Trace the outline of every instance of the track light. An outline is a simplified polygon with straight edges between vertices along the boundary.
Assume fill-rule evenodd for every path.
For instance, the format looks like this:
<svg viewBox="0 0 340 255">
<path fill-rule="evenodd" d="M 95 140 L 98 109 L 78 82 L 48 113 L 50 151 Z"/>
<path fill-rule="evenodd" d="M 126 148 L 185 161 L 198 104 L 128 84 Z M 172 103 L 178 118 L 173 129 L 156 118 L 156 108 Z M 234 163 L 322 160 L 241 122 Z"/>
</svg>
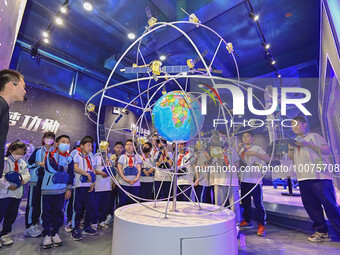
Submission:
<svg viewBox="0 0 340 255">
<path fill-rule="evenodd" d="M 46 45 L 47 44 L 49 43 L 49 39 L 48 38 L 44 38 L 43 41 Z"/>
<path fill-rule="evenodd" d="M 57 16 L 55 19 L 56 24 L 58 25 L 62 25 L 63 24 L 63 20 L 59 17 Z"/>
<path fill-rule="evenodd" d="M 249 17 L 251 17 L 255 22 L 258 21 L 259 17 L 259 15 L 257 15 L 251 12 L 249 15 Z"/>
<path fill-rule="evenodd" d="M 271 61 L 272 66 L 273 65 L 277 64 L 276 63 L 276 62 L 273 58 Z"/>
<path fill-rule="evenodd" d="M 277 72 L 275 72 L 275 75 L 279 78 L 281 78 L 281 74 L 280 74 Z"/>
<path fill-rule="evenodd" d="M 161 55 L 159 59 L 162 61 L 165 61 L 167 57 L 165 55 Z"/>
<path fill-rule="evenodd" d="M 61 13 L 66 14 L 67 10 L 67 7 L 66 6 L 62 6 L 60 10 Z"/>
<path fill-rule="evenodd" d="M 93 10 L 93 6 L 91 2 L 89 1 L 84 1 L 83 4 L 83 8 L 87 11 L 92 11 Z"/>
<path fill-rule="evenodd" d="M 128 32 L 128 38 L 132 40 L 133 40 L 137 37 L 136 36 L 134 33 L 130 32 L 129 34 Z"/>
<path fill-rule="evenodd" d="M 44 38 L 48 38 L 49 37 L 49 33 L 46 31 L 45 30 L 42 34 Z"/>
<path fill-rule="evenodd" d="M 263 42 L 262 45 L 263 46 L 264 46 L 267 51 L 270 47 L 270 44 L 268 44 Z"/>
</svg>

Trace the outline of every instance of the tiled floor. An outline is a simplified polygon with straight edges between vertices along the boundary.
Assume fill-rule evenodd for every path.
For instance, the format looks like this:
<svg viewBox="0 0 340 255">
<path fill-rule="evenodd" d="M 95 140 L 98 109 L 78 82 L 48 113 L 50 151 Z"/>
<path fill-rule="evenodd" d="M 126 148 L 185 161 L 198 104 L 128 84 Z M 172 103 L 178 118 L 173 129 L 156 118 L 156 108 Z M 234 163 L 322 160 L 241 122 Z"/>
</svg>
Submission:
<svg viewBox="0 0 340 255">
<path fill-rule="evenodd" d="M 333 242 L 317 244 L 311 243 L 307 241 L 307 234 L 294 230 L 284 228 L 269 224 L 267 227 L 267 237 L 257 237 L 255 229 L 248 230 L 240 233 L 239 246 L 239 254 L 242 255 L 268 254 L 272 255 L 279 254 L 286 254 L 293 255 L 298 254 L 307 255 L 318 255 L 322 254 L 327 255 L 340 254 L 340 242 Z M 24 215 L 18 216 L 11 235 L 15 242 L 12 246 L 0 248 L 0 254 L 8 255 L 45 254 L 76 254 L 82 255 L 93 254 L 107 255 L 111 254 L 111 247 L 112 229 L 107 231 L 100 231 L 97 236 L 83 236 L 83 240 L 78 242 L 74 241 L 70 238 L 70 234 L 66 233 L 63 228 L 59 231 L 64 242 L 64 246 L 45 250 L 41 249 L 41 245 L 42 238 L 24 238 Z"/>
</svg>

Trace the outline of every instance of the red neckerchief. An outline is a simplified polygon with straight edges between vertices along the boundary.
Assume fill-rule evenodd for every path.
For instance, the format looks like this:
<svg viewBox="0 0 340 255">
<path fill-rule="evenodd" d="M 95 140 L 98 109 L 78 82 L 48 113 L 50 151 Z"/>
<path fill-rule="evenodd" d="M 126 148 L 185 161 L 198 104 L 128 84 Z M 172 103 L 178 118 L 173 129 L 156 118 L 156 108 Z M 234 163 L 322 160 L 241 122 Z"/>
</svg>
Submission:
<svg viewBox="0 0 340 255">
<path fill-rule="evenodd" d="M 246 151 L 253 147 L 253 145 L 252 145 L 249 147 L 244 146 L 243 148 L 245 149 L 242 151 L 241 158 L 244 159 Z"/>
<path fill-rule="evenodd" d="M 77 152 L 78 151 L 80 156 L 81 156 L 86 160 L 87 164 L 87 168 L 91 170 L 90 171 L 94 170 L 92 168 L 91 162 L 89 158 L 89 156 L 83 156 L 82 152 L 80 148 L 77 148 Z M 86 170 L 85 170 L 86 172 L 88 171 Z"/>
<path fill-rule="evenodd" d="M 134 163 L 132 158 L 134 157 L 133 153 L 132 155 L 128 155 L 126 152 L 126 157 L 130 158 L 129 159 L 129 162 L 128 163 L 129 167 L 134 167 Z"/>
<path fill-rule="evenodd" d="M 146 159 L 150 158 L 150 154 L 148 156 L 146 156 L 143 154 L 142 156 L 143 156 L 143 160 L 146 161 Z M 145 158 L 146 157 L 146 158 Z"/>
<path fill-rule="evenodd" d="M 59 152 L 57 153 L 60 153 L 58 154 L 64 157 L 67 157 L 71 155 L 66 151 L 67 152 L 61 152 L 57 150 L 59 149 L 57 148 L 51 152 L 51 157 L 53 157 L 55 153 Z"/>
<path fill-rule="evenodd" d="M 188 150 L 185 154 L 183 154 L 179 155 L 179 157 L 178 161 L 177 166 L 181 166 L 181 164 L 183 157 L 187 155 L 189 152 Z"/>
<path fill-rule="evenodd" d="M 18 173 L 19 173 L 19 168 L 18 161 L 14 161 L 15 166 L 14 171 Z"/>
<path fill-rule="evenodd" d="M 229 167 L 229 164 L 228 155 L 225 154 L 224 156 L 224 160 L 226 164 L 227 167 Z"/>
</svg>

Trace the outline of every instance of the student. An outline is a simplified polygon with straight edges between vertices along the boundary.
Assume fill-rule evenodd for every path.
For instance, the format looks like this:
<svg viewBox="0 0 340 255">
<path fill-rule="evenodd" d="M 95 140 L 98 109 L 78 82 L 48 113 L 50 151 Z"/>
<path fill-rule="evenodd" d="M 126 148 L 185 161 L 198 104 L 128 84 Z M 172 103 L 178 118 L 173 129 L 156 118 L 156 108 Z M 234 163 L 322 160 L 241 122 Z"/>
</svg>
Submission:
<svg viewBox="0 0 340 255">
<path fill-rule="evenodd" d="M 241 196 L 245 198 L 243 198 L 242 203 L 244 210 L 243 214 L 243 218 L 244 218 L 240 224 L 240 229 L 245 229 L 253 227 L 251 223 L 251 197 L 252 197 L 256 208 L 257 224 L 258 224 L 257 233 L 258 236 L 266 236 L 265 221 L 266 215 L 264 207 L 262 201 L 263 197 L 262 192 L 262 174 L 261 170 L 259 166 L 267 164 L 264 162 L 269 162 L 270 158 L 262 148 L 258 146 L 253 144 L 254 138 L 254 133 L 250 131 L 248 132 L 243 133 L 242 138 L 243 143 L 239 143 L 239 154 L 241 159 L 245 161 L 247 165 L 247 169 L 240 169 L 241 173 Z M 247 193 L 252 189 L 254 190 L 245 197 L 244 197 Z M 255 184 L 259 182 L 258 186 Z"/>
<path fill-rule="evenodd" d="M 93 137 L 86 136 L 80 141 L 80 146 L 77 151 L 73 158 L 74 162 L 75 180 L 74 185 L 75 187 L 74 192 L 74 196 L 72 224 L 73 231 L 72 232 L 72 239 L 76 241 L 82 240 L 82 233 L 88 235 L 97 235 L 97 230 L 92 228 L 91 224 L 95 220 L 96 213 L 95 190 L 94 192 L 95 184 L 94 180 L 92 176 L 95 176 L 94 161 L 92 154 L 93 142 Z M 83 208 L 85 211 L 85 219 L 84 228 L 81 234 L 80 229 L 80 224 L 83 214 Z M 86 182 L 83 181 L 87 178 Z"/>
<path fill-rule="evenodd" d="M 3 221 L 2 231 L 0 233 L 0 247 L 3 245 L 9 245 L 13 244 L 13 241 L 8 234 L 11 232 L 13 223 L 15 222 L 18 213 L 19 207 L 20 202 L 23 195 L 23 187 L 22 185 L 27 183 L 30 179 L 30 175 L 25 161 L 21 159 L 26 153 L 26 145 L 22 142 L 18 141 L 12 143 L 9 147 L 5 159 L 4 170 L 3 174 L 5 175 L 0 179 L 0 223 Z M 6 174 L 10 172 L 13 171 L 21 175 L 22 179 L 22 182 L 16 185 L 6 180 Z"/>
<path fill-rule="evenodd" d="M 123 191 L 131 193 L 132 195 L 139 196 L 140 181 L 141 167 L 142 161 L 134 153 L 134 146 L 133 141 L 130 139 L 125 142 L 125 147 L 126 153 L 121 156 L 118 161 L 118 171 L 120 176 L 119 179 L 119 183 L 125 191 L 119 189 L 119 207 L 130 204 L 135 202 Z"/>
<path fill-rule="evenodd" d="M 45 164 L 45 171 L 42 183 L 41 193 L 42 195 L 42 212 L 43 240 L 42 249 L 51 248 L 53 246 L 57 247 L 62 245 L 62 241 L 58 233 L 60 228 L 63 224 L 64 216 L 63 211 L 63 207 L 65 199 L 69 199 L 71 195 L 71 191 L 73 187 L 74 173 L 74 164 L 72 158 L 68 152 L 70 148 L 70 138 L 66 135 L 62 135 L 56 138 L 56 148 L 48 154 Z"/>
<path fill-rule="evenodd" d="M 178 174 L 177 182 L 178 188 L 179 186 L 177 193 L 178 194 L 177 199 L 179 201 L 190 201 L 191 188 L 190 187 L 193 183 L 193 176 L 192 174 L 190 161 L 191 155 L 190 151 L 185 147 L 187 147 L 187 143 L 179 143 L 178 145 L 177 172 L 181 174 L 179 176 Z M 180 194 L 182 191 L 186 191 L 184 193 Z"/>
<path fill-rule="evenodd" d="M 32 237 L 36 237 L 42 234 L 42 232 L 39 227 L 39 220 L 41 212 L 41 189 L 42 181 L 44 173 L 44 169 L 47 156 L 49 152 L 54 150 L 53 146 L 55 138 L 55 134 L 52 132 L 46 132 L 42 138 L 42 146 L 35 149 L 28 159 L 27 162 L 31 177 L 29 184 L 29 187 L 27 203 L 25 217 L 25 226 L 26 224 L 25 236 Z"/>
<path fill-rule="evenodd" d="M 110 212 L 111 197 L 112 189 L 112 180 L 106 172 L 105 166 L 110 167 L 112 169 L 110 160 L 107 151 L 100 152 L 102 153 L 97 153 L 94 159 L 94 165 L 96 174 L 95 191 L 95 196 L 97 208 L 97 218 L 96 223 L 99 222 L 98 228 L 101 228 L 103 230 L 108 230 L 109 228 L 105 221 Z M 105 165 L 103 163 L 103 159 L 105 161 Z M 115 170 L 113 173 L 115 174 Z"/>
<path fill-rule="evenodd" d="M 156 135 L 153 135 L 151 140 L 152 146 L 152 148 L 150 154 L 151 157 L 156 158 L 157 155 L 156 155 L 158 152 L 158 143 L 159 139 L 158 135 L 154 134 Z"/>
<path fill-rule="evenodd" d="M 229 202 L 229 204 L 233 204 L 235 201 L 239 200 L 239 181 L 237 171 L 239 168 L 239 157 L 236 150 L 234 148 L 227 145 L 223 157 L 223 166 L 222 171 L 213 171 L 211 178 L 211 184 L 214 185 L 215 204 L 221 206 L 224 202 L 226 198 Z M 239 202 L 235 204 L 229 208 L 235 213 L 236 219 L 236 224 L 240 223 L 241 218 L 240 211 Z M 226 167 L 224 171 L 223 169 L 224 167 Z"/>
<path fill-rule="evenodd" d="M 163 139 L 162 140 L 158 139 L 157 139 L 156 143 L 158 144 L 158 150 L 156 154 L 155 155 L 155 162 L 157 167 L 161 169 L 165 169 L 164 171 L 160 170 L 156 168 L 155 171 L 154 177 L 155 187 L 155 198 L 160 199 L 164 199 L 162 198 L 168 197 L 170 189 L 172 177 L 168 171 L 172 171 L 167 169 L 170 169 L 173 164 L 173 159 L 172 153 L 168 151 L 167 147 L 167 141 Z"/>
<path fill-rule="evenodd" d="M 308 237 L 308 240 L 312 242 L 319 242 L 332 241 L 328 235 L 328 228 L 324 216 L 324 210 L 328 219 L 337 233 L 340 235 L 340 210 L 336 200 L 333 182 L 333 177 L 331 172 L 329 171 L 330 163 L 328 156 L 330 153 L 330 149 L 323 137 L 316 133 L 308 132 L 307 127 L 308 127 L 307 122 L 303 117 L 299 116 L 292 119 L 296 120 L 292 122 L 292 130 L 297 136 L 297 141 L 294 145 L 289 145 L 288 157 L 292 159 L 295 166 L 301 197 L 304 207 L 313 222 L 314 234 Z M 316 169 L 313 171 L 310 169 Z"/>
<path fill-rule="evenodd" d="M 153 168 L 154 164 L 154 158 L 150 155 L 152 148 L 152 144 L 149 142 L 147 142 L 143 144 L 143 153 L 141 156 L 143 160 L 140 180 L 141 184 L 140 189 L 140 197 L 143 198 L 148 199 L 152 199 L 153 197 L 152 195 L 154 183 L 154 173 L 155 169 Z"/>
</svg>

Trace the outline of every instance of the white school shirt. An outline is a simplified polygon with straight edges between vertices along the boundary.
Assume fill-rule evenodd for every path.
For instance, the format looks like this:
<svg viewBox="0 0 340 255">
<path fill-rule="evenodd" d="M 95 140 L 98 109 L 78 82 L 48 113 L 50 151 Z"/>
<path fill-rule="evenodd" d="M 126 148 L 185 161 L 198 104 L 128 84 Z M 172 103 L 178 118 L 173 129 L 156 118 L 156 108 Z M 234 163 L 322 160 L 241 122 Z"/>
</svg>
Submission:
<svg viewBox="0 0 340 255">
<path fill-rule="evenodd" d="M 177 175 L 178 177 L 177 181 L 177 185 L 191 185 L 193 181 L 193 174 L 189 160 L 190 160 L 191 154 L 189 151 L 186 151 L 185 154 L 178 154 L 178 164 L 179 164 L 178 168 L 180 168 L 184 166 L 187 170 L 187 174 L 183 175 Z"/>
<path fill-rule="evenodd" d="M 194 167 L 193 171 L 194 173 L 198 172 L 198 178 L 200 179 L 199 184 L 199 185 L 204 186 L 206 187 L 211 185 L 211 180 L 210 182 L 211 176 L 211 174 L 209 170 L 208 166 L 205 165 L 208 159 L 204 153 L 200 153 L 198 157 L 196 165 Z"/>
<path fill-rule="evenodd" d="M 154 167 L 155 166 L 155 162 L 154 157 L 152 157 L 149 153 L 149 157 L 147 157 L 144 155 L 139 155 L 136 157 L 141 157 L 142 163 L 141 167 L 143 172 L 143 168 L 149 169 Z M 140 178 L 140 182 L 149 182 L 149 183 L 154 181 L 154 176 L 142 176 L 142 172 Z"/>
<path fill-rule="evenodd" d="M 249 157 L 245 155 L 244 156 L 243 160 L 244 159 L 247 164 L 248 167 L 245 169 L 241 169 L 240 167 L 241 175 L 241 182 L 249 183 L 253 183 L 256 184 L 262 177 L 262 169 L 258 167 L 253 166 L 256 162 L 260 164 L 261 165 L 266 165 L 265 161 L 264 161 L 259 158 L 255 156 L 251 156 Z M 265 154 L 266 152 L 260 147 L 256 145 L 251 145 L 250 148 L 248 146 L 246 151 L 252 151 L 257 152 L 261 154 Z M 241 157 L 242 159 L 242 154 L 245 149 L 242 147 L 239 152 L 240 159 Z M 262 185 L 262 180 L 258 183 Z"/>
<path fill-rule="evenodd" d="M 235 165 L 236 162 L 240 160 L 240 159 L 235 149 L 231 147 L 232 148 L 228 148 L 222 158 L 223 159 L 218 162 L 223 162 L 222 165 L 220 172 L 216 167 L 215 171 L 211 173 L 211 185 L 230 186 L 239 186 L 238 176 L 237 173 L 237 169 Z M 230 167 L 230 169 L 228 169 L 224 157 L 228 157 L 228 163 Z M 231 159 L 230 161 L 229 152 L 231 155 Z M 229 163 L 233 161 L 233 164 Z"/>
<path fill-rule="evenodd" d="M 129 163 L 129 158 L 127 157 L 127 153 L 121 155 L 117 163 L 122 165 L 123 172 L 124 174 L 124 169 L 129 166 L 128 161 Z M 132 185 L 131 185 L 123 180 L 123 178 L 119 178 L 119 183 L 120 185 L 129 186 L 140 186 L 140 180 L 139 180 Z M 138 157 L 133 154 L 132 153 L 133 157 L 134 158 L 132 158 L 134 166 L 137 167 L 138 164 L 142 165 L 142 161 Z M 132 175 L 130 176 L 125 176 L 128 180 L 132 180 L 136 178 L 138 176 L 136 175 Z"/>
<path fill-rule="evenodd" d="M 110 176 L 104 178 L 100 175 L 96 175 L 95 188 L 95 192 L 111 191 L 112 189 L 112 181 Z M 94 166 L 96 170 L 102 172 L 105 168 L 104 164 L 103 166 L 102 158 L 101 154 L 96 154 L 95 158 L 94 159 Z"/>
<path fill-rule="evenodd" d="M 170 181 L 172 180 L 172 176 L 167 172 L 171 170 L 161 170 L 155 169 L 154 177 L 154 181 Z M 154 160 L 155 158 L 155 165 L 157 168 L 157 159 L 160 152 L 158 151 L 155 155 Z M 170 159 L 173 159 L 173 156 L 171 152 L 168 152 L 168 155 Z"/>
<path fill-rule="evenodd" d="M 81 152 L 77 150 L 76 152 L 73 151 L 71 155 L 74 155 L 73 158 L 74 163 L 78 163 L 79 164 L 79 168 L 85 171 L 86 172 L 91 172 L 95 173 L 94 168 L 94 162 L 93 155 L 92 153 L 88 154 L 89 159 L 91 163 L 91 165 L 92 166 L 88 165 L 87 161 Z M 82 187 L 90 187 L 92 183 L 93 182 L 88 182 L 82 183 L 80 180 L 81 174 L 75 172 L 75 177 L 74 184 L 75 188 Z M 92 171 L 91 169 L 92 167 Z"/>
<path fill-rule="evenodd" d="M 328 155 L 320 155 L 323 160 L 323 164 L 327 164 L 327 167 L 320 165 L 321 169 L 327 171 L 317 171 L 317 164 L 322 164 L 317 162 L 318 156 L 319 158 L 319 153 L 314 152 L 313 150 L 307 147 L 300 147 L 300 150 L 298 147 L 294 147 L 294 158 L 293 160 L 295 167 L 298 182 L 299 181 L 314 179 L 326 179 L 333 180 L 332 173 L 328 170 L 330 170 L 330 160 Z M 320 146 L 328 144 L 323 137 L 316 133 L 307 133 L 302 139 L 308 142 Z"/>
<path fill-rule="evenodd" d="M 14 171 L 15 165 L 15 160 L 11 157 L 5 157 L 4 164 L 3 176 L 0 180 L 0 199 L 3 198 L 12 198 L 21 199 L 23 195 L 23 185 L 22 185 L 17 189 L 13 191 L 12 191 L 7 188 L 11 185 L 6 179 L 4 175 L 10 171 Z M 19 159 L 18 163 L 19 169 L 19 173 L 23 178 L 25 185 L 30 179 L 30 174 L 26 163 L 23 159 Z"/>
</svg>

